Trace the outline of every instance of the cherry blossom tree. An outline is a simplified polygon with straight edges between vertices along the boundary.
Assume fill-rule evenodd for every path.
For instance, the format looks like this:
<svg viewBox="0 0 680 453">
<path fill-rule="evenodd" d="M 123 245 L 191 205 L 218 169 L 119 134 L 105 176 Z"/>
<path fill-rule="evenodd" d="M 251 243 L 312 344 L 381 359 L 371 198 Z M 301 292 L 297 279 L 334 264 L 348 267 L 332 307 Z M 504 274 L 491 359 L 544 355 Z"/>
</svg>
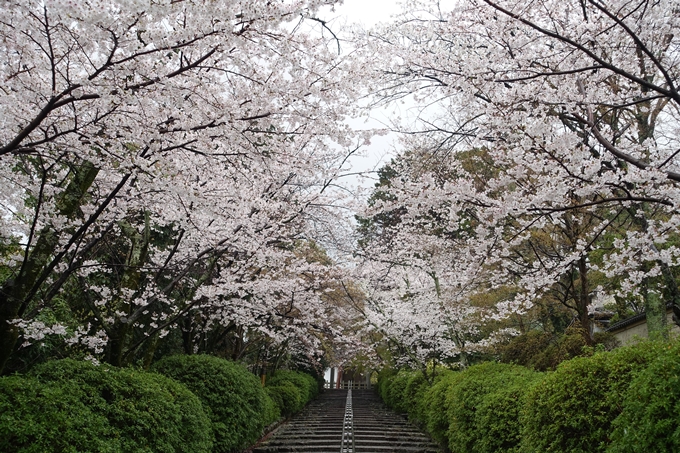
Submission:
<svg viewBox="0 0 680 453">
<path fill-rule="evenodd" d="M 320 266 L 296 256 L 295 243 L 307 239 L 328 240 L 341 225 L 339 192 L 330 189 L 343 172 L 346 159 L 363 141 L 343 123 L 345 117 L 359 115 L 352 103 L 360 87 L 347 82 L 357 63 L 339 55 L 333 37 L 306 25 L 324 23 L 314 16 L 321 6 L 333 4 L 332 0 L 250 1 L 157 0 L 133 1 L 10 0 L 1 6 L 0 33 L 0 119 L 1 234 L 4 258 L 0 296 L 0 371 L 22 344 L 56 333 L 112 363 L 123 364 L 145 349 L 152 354 L 155 341 L 180 325 L 192 339 L 213 326 L 254 328 L 279 344 L 292 337 L 310 345 L 305 327 L 319 320 L 320 286 L 304 278 Z M 72 318 L 54 321 L 55 304 L 66 295 Z M 285 322 L 285 305 L 300 313 L 295 322 Z"/>
<path fill-rule="evenodd" d="M 453 214 L 451 201 L 440 191 L 455 175 L 454 166 L 437 159 L 429 159 L 426 153 L 413 152 L 396 159 L 382 171 L 383 178 L 369 201 L 369 207 L 359 219 L 361 236 L 359 254 L 365 260 L 360 268 L 367 287 L 366 322 L 384 335 L 379 340 L 392 346 L 397 363 L 427 368 L 428 364 L 440 362 L 467 364 L 469 355 L 481 352 L 490 342 L 483 326 L 515 312 L 515 308 L 503 307 L 503 298 L 494 293 L 492 305 L 471 302 L 479 294 L 493 292 L 488 284 L 491 268 L 485 265 L 485 250 L 468 248 L 475 239 L 476 213 L 470 209 Z M 424 179 L 428 182 L 427 201 L 420 193 Z M 459 216 L 459 222 L 450 222 L 450 214 Z M 466 256 L 461 255 L 461 249 L 470 253 Z"/>
<path fill-rule="evenodd" d="M 651 331 L 663 332 L 666 302 L 676 302 L 678 250 L 674 244 L 679 222 L 678 112 L 680 96 L 676 87 L 680 70 L 677 33 L 680 9 L 678 2 L 616 1 L 579 1 L 469 0 L 457 2 L 449 11 L 440 2 L 412 1 L 405 3 L 405 13 L 394 25 L 373 32 L 373 55 L 383 79 L 377 91 L 380 102 L 389 103 L 408 98 L 417 114 L 394 127 L 405 132 L 404 148 L 426 157 L 417 159 L 425 171 L 411 173 L 391 186 L 383 202 L 366 210 L 368 217 L 401 209 L 400 229 L 391 249 L 373 257 L 393 257 L 389 266 L 407 264 L 427 271 L 448 269 L 447 287 L 472 288 L 483 280 L 492 288 L 515 288 L 514 296 L 499 303 L 497 312 L 528 309 L 533 303 L 562 284 L 570 291 L 581 322 L 587 328 L 587 308 L 596 285 L 588 278 L 594 272 L 617 284 L 610 287 L 620 299 L 643 299 Z M 441 162 L 453 176 L 439 182 L 428 161 Z M 478 151 L 476 168 L 465 167 L 458 155 Z M 538 250 L 538 236 L 550 247 Z M 396 294 L 388 298 L 397 304 Z"/>
</svg>

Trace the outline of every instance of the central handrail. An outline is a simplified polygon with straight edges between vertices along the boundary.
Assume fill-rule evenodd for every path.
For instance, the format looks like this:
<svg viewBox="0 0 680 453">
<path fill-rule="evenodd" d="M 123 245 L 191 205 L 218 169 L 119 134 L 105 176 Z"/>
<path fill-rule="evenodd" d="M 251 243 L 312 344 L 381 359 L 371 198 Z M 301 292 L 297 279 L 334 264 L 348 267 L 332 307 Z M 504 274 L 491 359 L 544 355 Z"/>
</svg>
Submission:
<svg viewBox="0 0 680 453">
<path fill-rule="evenodd" d="M 342 443 L 340 453 L 354 453 L 354 445 L 353 422 L 352 395 L 352 389 L 350 388 L 347 394 L 345 413 L 343 423 Z"/>
</svg>

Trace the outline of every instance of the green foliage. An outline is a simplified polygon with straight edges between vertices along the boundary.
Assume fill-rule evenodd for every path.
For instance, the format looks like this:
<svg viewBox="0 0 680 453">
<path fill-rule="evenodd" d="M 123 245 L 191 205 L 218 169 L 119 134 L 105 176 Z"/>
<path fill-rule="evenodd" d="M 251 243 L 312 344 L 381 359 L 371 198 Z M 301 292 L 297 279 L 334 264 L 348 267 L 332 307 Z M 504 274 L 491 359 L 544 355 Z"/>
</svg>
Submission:
<svg viewBox="0 0 680 453">
<path fill-rule="evenodd" d="M 309 374 L 300 371 L 282 370 L 278 370 L 267 382 L 265 389 L 267 394 L 275 404 L 279 416 L 287 417 L 300 411 L 305 405 L 309 401 L 317 396 L 319 391 L 319 385 L 316 379 Z"/>
<path fill-rule="evenodd" d="M 404 397 L 407 385 L 412 378 L 412 376 L 418 372 L 401 370 L 395 375 L 391 376 L 384 390 L 383 399 L 388 406 L 398 412 L 405 413 L 409 411 L 410 407 L 407 403 Z"/>
<path fill-rule="evenodd" d="M 537 370 L 545 371 L 546 370 L 555 370 L 560 363 L 576 357 L 591 355 L 591 351 L 587 349 L 587 344 L 581 330 L 576 328 L 570 328 L 554 342 L 546 348 L 531 361 L 530 365 Z"/>
<path fill-rule="evenodd" d="M 511 363 L 531 367 L 534 358 L 538 356 L 550 346 L 552 339 L 552 335 L 546 332 L 538 330 L 532 330 L 514 337 L 506 344 L 499 346 L 500 357 L 500 361 L 506 363 Z"/>
<path fill-rule="evenodd" d="M 117 438 L 105 415 L 89 408 L 83 401 L 81 389 L 74 382 L 58 383 L 43 383 L 34 377 L 11 376 L 0 378 L 0 451 L 22 453 L 72 452 L 84 451 L 122 453 L 120 438 Z"/>
<path fill-rule="evenodd" d="M 670 347 L 667 343 L 650 341 L 610 351 L 593 353 L 593 348 L 581 349 L 584 356 L 565 361 L 553 372 L 541 373 L 513 364 L 483 363 L 459 372 L 445 371 L 436 376 L 431 386 L 420 372 L 385 370 L 379 378 L 379 390 L 386 403 L 397 410 L 408 411 L 410 417 L 424 424 L 434 440 L 446 445 L 454 452 L 497 453 L 504 452 L 519 453 L 558 452 L 563 453 L 602 452 L 615 453 L 680 451 L 680 429 L 677 421 L 680 417 L 680 343 Z M 564 340 L 568 343 L 580 344 L 577 339 Z"/>
<path fill-rule="evenodd" d="M 554 373 L 548 374 L 530 390 L 527 396 L 522 415 L 522 447 L 524 452 L 558 452 L 562 453 L 591 452 L 603 452 L 609 443 L 613 420 L 621 413 L 621 402 L 635 373 L 641 370 L 663 350 L 660 343 L 648 342 L 606 353 L 599 353 L 589 357 L 576 358 L 561 364 Z"/>
<path fill-rule="evenodd" d="M 541 331 L 530 331 L 518 336 L 499 348 L 501 362 L 522 365 L 542 371 L 555 370 L 560 363 L 575 357 L 591 355 L 592 351 L 588 349 L 583 333 L 579 328 L 568 328 L 562 335 L 557 336 Z M 605 349 L 611 349 L 614 341 L 608 336 L 600 336 L 599 338 L 602 342 L 606 342 Z"/>
<path fill-rule="evenodd" d="M 607 452 L 618 453 L 675 452 L 680 451 L 680 385 L 680 343 L 673 346 L 667 346 L 667 350 L 661 354 L 643 371 L 639 373 L 631 383 L 625 395 L 623 411 L 613 424 L 612 444 Z"/>
<path fill-rule="evenodd" d="M 447 432 L 449 427 L 448 410 L 448 406 L 446 398 L 446 394 L 449 388 L 457 383 L 463 376 L 462 372 L 448 370 L 436 375 L 433 385 L 424 392 L 422 406 L 427 430 L 431 435 L 433 439 L 443 445 L 447 445 Z"/>
<path fill-rule="evenodd" d="M 424 404 L 423 404 L 425 392 L 430 388 L 430 384 L 427 380 L 423 372 L 419 371 L 417 372 L 413 372 L 408 379 L 403 394 L 404 406 L 409 414 L 409 418 L 418 424 L 422 425 L 426 423 L 426 412 Z"/>
<path fill-rule="evenodd" d="M 270 386 L 277 386 L 284 382 L 292 383 L 294 386 L 300 390 L 302 402 L 302 406 L 313 399 L 318 395 L 319 389 L 318 382 L 310 375 L 299 371 L 285 370 L 277 370 L 267 383 Z"/>
<path fill-rule="evenodd" d="M 498 419 L 494 419 L 494 403 L 503 405 L 505 398 L 513 398 L 514 394 L 496 395 L 494 393 L 518 384 L 518 381 L 526 381 L 530 379 L 532 372 L 521 366 L 490 362 L 473 366 L 461 372 L 461 377 L 447 389 L 446 396 L 447 414 L 449 422 L 447 435 L 449 448 L 453 451 L 472 451 L 477 452 L 506 451 L 499 448 L 504 447 L 508 449 L 516 447 L 519 436 L 519 426 L 517 422 L 518 407 L 510 408 L 505 406 L 506 413 L 499 414 Z M 507 435 L 505 439 L 490 439 L 490 431 Z M 490 395 L 494 395 L 489 401 L 485 401 Z M 516 391 L 516 395 L 520 396 L 522 392 Z"/>
<path fill-rule="evenodd" d="M 386 402 L 387 393 L 387 389 L 393 376 L 397 374 L 397 371 L 391 368 L 385 368 L 378 373 L 377 384 L 377 389 L 378 393 L 382 400 Z"/>
<path fill-rule="evenodd" d="M 480 404 L 476 409 L 475 422 L 475 428 L 479 437 L 475 443 L 475 452 L 484 453 L 491 453 L 520 452 L 521 433 L 520 414 L 527 393 L 542 377 L 542 373 L 534 372 L 528 369 L 520 367 L 514 367 L 497 371 L 501 374 L 493 382 L 497 385 L 486 394 Z"/>
<path fill-rule="evenodd" d="M 269 392 L 266 392 L 264 415 L 264 426 L 266 427 L 278 421 L 281 417 L 281 410 L 280 408 L 270 395 Z"/>
<path fill-rule="evenodd" d="M 304 406 L 305 402 L 304 402 L 301 394 L 301 390 L 292 383 L 288 381 L 281 381 L 276 385 L 270 386 L 266 386 L 265 390 L 267 393 L 276 404 L 282 416 L 287 417 L 301 410 Z"/>
<path fill-rule="evenodd" d="M 165 358 L 155 364 L 154 370 L 182 383 L 199 397 L 210 419 L 215 438 L 214 453 L 233 452 L 250 445 L 260 436 L 267 420 L 267 397 L 258 379 L 241 365 L 216 357 L 204 355 L 178 355 Z"/>
<path fill-rule="evenodd" d="M 88 362 L 66 359 L 42 364 L 31 370 L 32 377 L 26 378 L 27 382 L 37 381 L 54 393 L 58 389 L 68 392 L 68 397 L 73 399 L 74 413 L 73 423 L 77 423 L 80 418 L 78 407 L 84 407 L 95 417 L 106 422 L 104 428 L 93 435 L 90 444 L 95 446 L 100 440 L 109 446 L 103 448 L 87 446 L 87 451 L 174 452 L 188 451 L 209 452 L 212 446 L 212 434 L 209 427 L 209 421 L 198 398 L 185 387 L 161 375 L 130 369 L 119 369 L 103 365 L 96 366 Z M 41 397 L 47 394 L 37 394 Z"/>
</svg>

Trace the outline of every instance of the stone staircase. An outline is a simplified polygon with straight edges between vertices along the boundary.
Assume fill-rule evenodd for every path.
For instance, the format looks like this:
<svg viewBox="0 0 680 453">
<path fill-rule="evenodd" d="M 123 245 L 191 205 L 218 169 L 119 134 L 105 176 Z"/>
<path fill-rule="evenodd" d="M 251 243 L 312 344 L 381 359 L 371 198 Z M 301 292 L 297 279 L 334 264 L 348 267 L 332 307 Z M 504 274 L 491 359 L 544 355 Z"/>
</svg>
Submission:
<svg viewBox="0 0 680 453">
<path fill-rule="evenodd" d="M 371 390 L 327 390 L 318 398 L 307 406 L 304 411 L 288 422 L 282 425 L 263 441 L 252 449 L 252 453 L 297 452 L 321 453 L 436 453 L 441 450 L 424 434 L 407 421 L 404 417 L 387 409 L 376 394 Z"/>
<path fill-rule="evenodd" d="M 388 409 L 382 402 L 376 393 L 371 390 L 355 390 L 353 394 L 353 401 L 354 421 L 353 425 L 355 453 L 378 453 L 382 452 L 401 453 L 435 453 L 439 451 L 437 446 L 429 437 L 419 430 L 404 417 Z"/>
</svg>

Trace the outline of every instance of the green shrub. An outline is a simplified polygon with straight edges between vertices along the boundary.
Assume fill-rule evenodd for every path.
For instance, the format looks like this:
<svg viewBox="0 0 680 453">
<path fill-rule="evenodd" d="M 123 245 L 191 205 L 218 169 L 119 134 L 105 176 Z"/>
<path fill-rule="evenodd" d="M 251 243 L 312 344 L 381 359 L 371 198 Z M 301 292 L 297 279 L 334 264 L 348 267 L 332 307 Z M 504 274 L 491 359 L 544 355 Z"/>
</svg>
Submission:
<svg viewBox="0 0 680 453">
<path fill-rule="evenodd" d="M 528 365 L 534 369 L 543 371 L 550 370 L 555 370 L 560 363 L 576 357 L 592 355 L 592 353 L 588 347 L 581 329 L 572 327 L 566 330 L 564 334 L 558 337 L 557 340 L 549 345 L 530 360 Z"/>
<path fill-rule="evenodd" d="M 397 374 L 396 370 L 389 368 L 385 368 L 378 374 L 378 378 L 377 387 L 378 393 L 382 400 L 386 402 L 387 396 L 387 389 L 390 382 L 393 376 Z"/>
<path fill-rule="evenodd" d="M 71 397 L 76 398 L 93 413 L 107 421 L 108 428 L 97 436 L 98 440 L 104 439 L 114 447 L 126 452 L 185 451 L 209 452 L 212 447 L 212 434 L 209 427 L 209 421 L 198 398 L 182 385 L 161 375 L 130 369 L 120 369 L 104 365 L 96 366 L 88 362 L 67 359 L 48 362 L 34 368 L 30 374 L 49 387 L 67 389 Z"/>
<path fill-rule="evenodd" d="M 0 451 L 20 453 L 72 452 L 85 451 L 123 453 L 119 440 L 115 435 L 106 417 L 102 414 L 92 410 L 83 403 L 82 390 L 74 383 L 68 382 L 61 385 L 57 383 L 44 383 L 32 377 L 18 376 L 0 378 Z"/>
<path fill-rule="evenodd" d="M 593 356 L 576 358 L 561 364 L 554 373 L 548 374 L 528 392 L 522 414 L 522 452 L 604 452 L 610 441 L 613 420 L 621 413 L 621 402 L 635 373 L 645 368 L 664 349 L 660 343 L 645 342 L 634 346 L 618 349 L 612 352 L 598 353 Z"/>
<path fill-rule="evenodd" d="M 264 415 L 264 426 L 266 427 L 278 421 L 281 417 L 281 412 L 280 408 L 270 395 L 266 392 Z"/>
<path fill-rule="evenodd" d="M 403 370 L 388 378 L 388 383 L 386 384 L 384 400 L 388 407 L 389 407 L 400 413 L 406 413 L 409 409 L 404 396 L 409 381 L 416 372 Z"/>
<path fill-rule="evenodd" d="M 550 333 L 538 330 L 532 330 L 516 336 L 511 339 L 505 344 L 498 346 L 498 350 L 500 354 L 500 361 L 504 363 L 511 363 L 531 367 L 535 358 L 542 354 L 551 344 L 553 337 Z"/>
<path fill-rule="evenodd" d="M 546 332 L 534 330 L 514 337 L 507 343 L 498 347 L 501 362 L 521 365 L 541 371 L 554 370 L 562 362 L 576 357 L 592 355 L 592 351 L 587 346 L 582 329 L 571 327 L 560 335 L 554 335 Z M 613 349 L 617 344 L 616 339 L 610 334 L 597 333 L 595 337 L 596 342 L 603 345 L 607 350 Z"/>
<path fill-rule="evenodd" d="M 277 405 L 282 416 L 287 417 L 301 410 L 304 406 L 304 402 L 301 394 L 301 390 L 292 383 L 288 381 L 279 381 L 276 385 L 264 387 L 266 392 Z"/>
<path fill-rule="evenodd" d="M 302 401 L 302 406 L 316 397 L 319 391 L 318 382 L 311 376 L 303 372 L 288 370 L 277 370 L 270 378 L 267 383 L 268 386 L 278 386 L 283 382 L 287 382 L 291 383 L 300 390 Z"/>
<path fill-rule="evenodd" d="M 509 420 L 511 413 L 515 410 L 515 422 L 517 415 L 517 409 L 505 407 L 509 412 L 497 420 L 489 420 L 489 415 L 494 412 L 493 402 L 500 403 L 503 399 L 495 399 L 485 402 L 486 397 L 513 384 L 520 378 L 529 376 L 532 372 L 525 368 L 517 365 L 488 362 L 473 366 L 461 372 L 459 377 L 448 389 L 446 395 L 447 413 L 449 424 L 447 435 L 449 448 L 454 452 L 463 451 L 497 451 L 498 444 L 505 444 L 511 448 L 516 444 L 520 427 Z M 492 440 L 488 438 L 488 429 L 508 434 L 508 438 Z M 480 413 L 481 407 L 485 410 Z M 508 426 L 502 425 L 509 422 Z"/>
<path fill-rule="evenodd" d="M 680 451 L 680 344 L 676 344 L 660 355 L 643 371 L 634 378 L 625 394 L 623 411 L 613 424 L 612 444 L 607 452 L 617 453 L 676 452 Z"/>
<path fill-rule="evenodd" d="M 403 393 L 404 405 L 410 419 L 420 425 L 426 424 L 425 408 L 423 402 L 426 391 L 430 388 L 430 384 L 427 380 L 423 372 L 420 371 L 411 373 Z"/>
<path fill-rule="evenodd" d="M 513 367 L 506 370 L 498 370 L 500 375 L 494 380 L 495 388 L 485 395 L 476 410 L 475 421 L 475 431 L 478 437 L 475 443 L 475 452 L 482 453 L 491 453 L 520 452 L 519 445 L 521 441 L 521 427 L 519 417 L 525 395 L 542 377 L 542 373 L 535 372 L 523 367 Z"/>
<path fill-rule="evenodd" d="M 261 434 L 266 422 L 266 395 L 258 379 L 241 365 L 216 357 L 205 355 L 179 355 L 165 358 L 155 364 L 153 369 L 184 384 L 199 397 L 211 421 L 211 425 L 215 436 L 214 452 L 221 453 L 236 451 L 252 444 Z"/>
<path fill-rule="evenodd" d="M 435 377 L 433 385 L 426 390 L 423 395 L 423 404 L 424 422 L 428 431 L 434 440 L 443 445 L 448 444 L 447 433 L 449 427 L 448 408 L 446 397 L 446 393 L 451 386 L 455 385 L 462 376 L 462 372 L 446 370 Z"/>
<path fill-rule="evenodd" d="M 283 397 L 283 392 L 279 391 L 279 386 L 272 387 L 267 385 L 264 389 L 266 394 L 272 401 L 279 411 L 279 415 L 284 415 L 281 408 L 283 408 L 285 403 Z"/>
</svg>

